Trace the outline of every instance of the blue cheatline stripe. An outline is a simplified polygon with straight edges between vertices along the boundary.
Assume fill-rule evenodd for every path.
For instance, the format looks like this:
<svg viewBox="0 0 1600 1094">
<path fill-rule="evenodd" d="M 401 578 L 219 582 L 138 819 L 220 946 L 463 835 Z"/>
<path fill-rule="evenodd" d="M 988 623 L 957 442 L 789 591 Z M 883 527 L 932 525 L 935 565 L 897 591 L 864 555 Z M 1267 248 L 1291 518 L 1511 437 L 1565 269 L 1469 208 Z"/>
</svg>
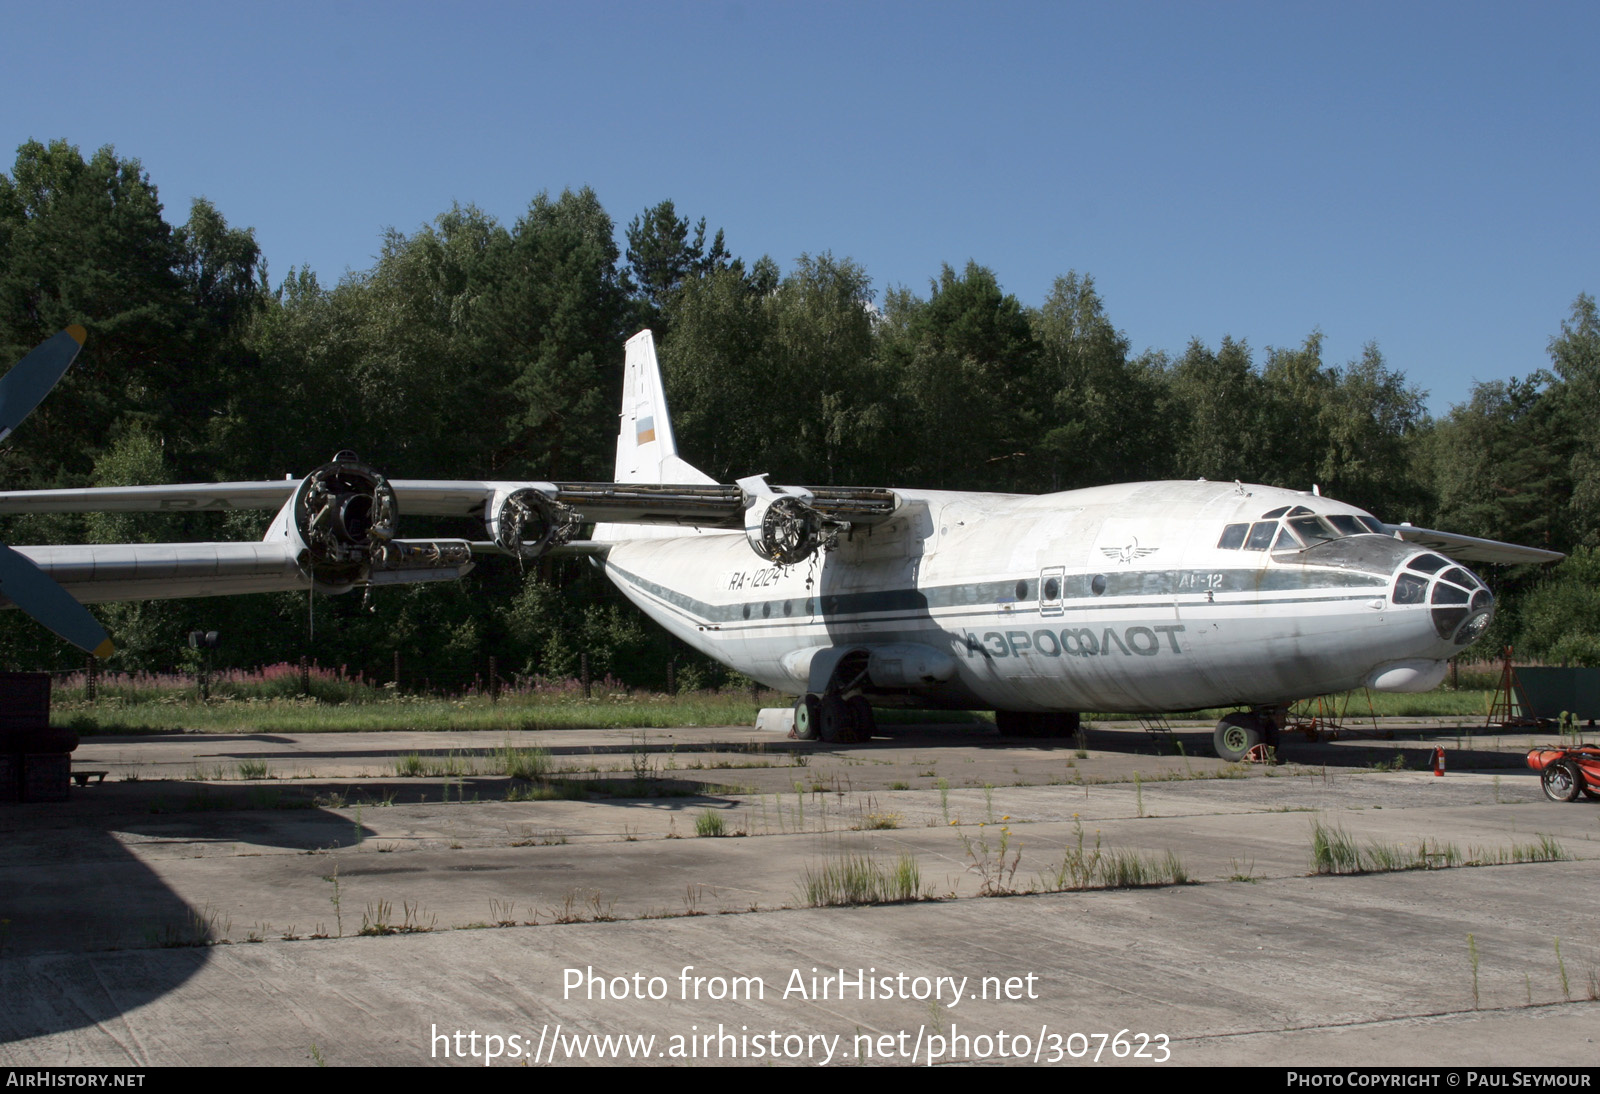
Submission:
<svg viewBox="0 0 1600 1094">
<path fill-rule="evenodd" d="M 1370 592 L 1348 595 L 1270 597 L 1255 602 L 1267 605 L 1370 600 L 1371 591 L 1387 586 L 1387 578 L 1344 571 L 1262 572 L 1252 571 L 1173 571 L 1076 576 L 1067 578 L 1062 614 L 1085 611 L 1228 608 L 1253 602 L 1236 598 L 1211 602 L 1203 599 L 1205 593 L 1245 593 L 1238 575 L 1249 574 L 1251 592 L 1301 592 L 1366 587 Z M 754 626 L 791 626 L 808 622 L 815 613 L 829 619 L 871 615 L 873 623 L 925 618 L 936 609 L 976 608 L 971 611 L 940 611 L 941 619 L 993 614 L 1009 603 L 1018 607 L 1018 618 L 1036 619 L 1036 601 L 1016 599 L 1016 580 L 957 584 L 920 589 L 908 588 L 824 595 L 810 598 L 770 598 L 775 614 L 786 601 L 794 605 L 791 616 L 746 619 L 745 607 L 761 605 L 762 601 L 741 601 L 729 604 L 712 604 L 644 578 L 608 562 L 607 567 L 636 588 L 675 607 L 701 625 L 730 623 Z M 1090 582 L 1096 575 L 1107 577 L 1106 592 L 1097 596 L 1090 590 Z M 1164 594 L 1183 599 L 1116 601 L 1117 596 L 1146 596 Z M 1199 577 L 1222 579 L 1216 587 L 1200 587 L 1193 583 Z M 1037 580 L 1029 580 L 1026 592 L 1036 594 Z"/>
</svg>

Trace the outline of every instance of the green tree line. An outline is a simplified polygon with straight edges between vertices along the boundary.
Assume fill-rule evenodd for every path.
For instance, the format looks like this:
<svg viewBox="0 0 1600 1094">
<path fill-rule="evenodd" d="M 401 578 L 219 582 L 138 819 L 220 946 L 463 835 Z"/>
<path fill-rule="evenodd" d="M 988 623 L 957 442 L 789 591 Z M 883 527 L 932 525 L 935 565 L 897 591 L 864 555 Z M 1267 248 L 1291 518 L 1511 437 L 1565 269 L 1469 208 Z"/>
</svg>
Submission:
<svg viewBox="0 0 1600 1094">
<path fill-rule="evenodd" d="M 1255 348 L 1243 337 L 1135 355 L 1087 272 L 1064 272 L 1038 308 L 1024 305 L 978 262 L 936 270 L 925 289 L 877 288 L 859 263 L 827 253 L 747 260 L 665 199 L 618 226 L 590 189 L 537 194 L 514 224 L 459 204 L 413 232 L 388 231 L 373 267 L 326 286 L 307 268 L 273 281 L 253 236 L 202 199 L 174 226 L 139 161 L 58 142 L 25 144 L 0 182 L 0 362 L 9 363 L 70 322 L 88 327 L 89 345 L 57 391 L 0 450 L 0 473 L 8 489 L 299 476 L 344 448 L 397 478 L 610 479 L 624 339 L 643 326 L 655 331 L 682 454 L 720 480 L 766 471 L 776 481 L 1047 493 L 1113 481 L 1199 477 L 1311 488 L 1397 520 L 1570 552 L 1561 566 L 1489 573 L 1503 605 L 1486 648 L 1514 642 L 1522 655 L 1590 665 L 1600 657 L 1600 324 L 1593 297 L 1580 294 L 1548 345 L 1548 365 L 1518 379 L 1477 384 L 1468 402 L 1432 419 L 1420 391 L 1371 344 L 1352 362 L 1327 362 L 1318 330 L 1296 346 Z M 386 680 L 398 654 L 404 683 L 457 686 L 496 658 L 501 673 L 572 674 L 586 652 L 592 673 L 659 688 L 673 659 L 688 682 L 715 681 L 720 673 L 648 625 L 587 564 L 485 561 L 464 582 L 309 600 L 305 593 L 98 606 L 119 645 L 118 668 L 159 669 L 185 664 L 187 630 L 223 630 L 219 664 L 251 665 L 310 656 Z M 32 516 L 3 522 L 9 544 L 257 537 L 265 514 Z M 0 632 L 0 662 L 19 668 L 75 666 L 79 654 L 16 616 Z M 404 533 L 479 536 L 482 529 L 440 523 Z"/>
</svg>

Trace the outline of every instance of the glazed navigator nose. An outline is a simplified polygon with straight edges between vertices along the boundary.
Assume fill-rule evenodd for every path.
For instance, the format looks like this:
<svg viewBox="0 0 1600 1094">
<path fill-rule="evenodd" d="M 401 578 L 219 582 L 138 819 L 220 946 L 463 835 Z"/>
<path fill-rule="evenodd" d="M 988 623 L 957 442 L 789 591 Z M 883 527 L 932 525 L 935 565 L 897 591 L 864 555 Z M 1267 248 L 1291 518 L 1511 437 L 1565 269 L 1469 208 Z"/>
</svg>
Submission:
<svg viewBox="0 0 1600 1094">
<path fill-rule="evenodd" d="M 1441 555 L 1431 552 L 1422 552 L 1410 557 L 1398 570 L 1391 598 L 1395 605 L 1428 605 L 1434 629 L 1440 639 L 1450 641 L 1458 647 L 1466 646 L 1482 635 L 1493 617 L 1493 595 L 1475 574 Z"/>
</svg>

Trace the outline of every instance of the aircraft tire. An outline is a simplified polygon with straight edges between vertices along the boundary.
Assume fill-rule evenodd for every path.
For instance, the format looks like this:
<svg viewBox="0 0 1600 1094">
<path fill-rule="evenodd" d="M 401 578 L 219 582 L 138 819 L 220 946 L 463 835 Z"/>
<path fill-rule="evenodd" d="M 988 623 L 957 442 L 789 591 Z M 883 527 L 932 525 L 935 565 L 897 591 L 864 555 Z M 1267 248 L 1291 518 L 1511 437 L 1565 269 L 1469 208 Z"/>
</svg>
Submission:
<svg viewBox="0 0 1600 1094">
<path fill-rule="evenodd" d="M 797 740 L 814 741 L 819 739 L 821 727 L 821 704 L 820 697 L 813 693 L 807 693 L 797 699 L 794 706 L 794 733 Z"/>
<path fill-rule="evenodd" d="M 828 743 L 846 742 L 851 740 L 852 718 L 844 700 L 836 694 L 826 694 L 820 698 L 818 720 L 821 739 Z"/>
<path fill-rule="evenodd" d="M 1541 774 L 1541 787 L 1546 797 L 1552 801 L 1564 803 L 1575 801 L 1584 785 L 1582 775 L 1570 761 L 1558 760 L 1546 766 Z"/>
<path fill-rule="evenodd" d="M 860 694 L 846 701 L 847 710 L 851 716 L 852 730 L 852 741 L 866 741 L 871 739 L 875 730 L 875 717 L 870 703 Z"/>
<path fill-rule="evenodd" d="M 1035 727 L 1034 715 L 1027 712 L 996 710 L 994 714 L 996 727 L 999 733 L 1006 736 L 1025 737 L 1035 736 L 1034 725 Z"/>
<path fill-rule="evenodd" d="M 1260 719 L 1254 714 L 1241 712 L 1228 715 L 1219 722 L 1213 736 L 1214 750 L 1219 758 L 1229 762 L 1241 762 L 1253 746 L 1263 743 L 1264 737 Z"/>
<path fill-rule="evenodd" d="M 1035 715 L 1038 723 L 1037 737 L 1052 739 L 1076 737 L 1081 727 L 1081 715 L 1076 712 L 1054 712 Z"/>
</svg>

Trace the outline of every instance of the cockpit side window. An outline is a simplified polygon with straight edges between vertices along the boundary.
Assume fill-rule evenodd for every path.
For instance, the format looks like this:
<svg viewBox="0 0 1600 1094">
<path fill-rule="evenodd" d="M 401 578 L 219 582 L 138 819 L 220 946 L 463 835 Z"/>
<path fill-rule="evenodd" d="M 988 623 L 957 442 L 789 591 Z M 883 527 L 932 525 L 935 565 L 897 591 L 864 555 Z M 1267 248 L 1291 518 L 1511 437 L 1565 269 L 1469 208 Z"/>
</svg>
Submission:
<svg viewBox="0 0 1600 1094">
<path fill-rule="evenodd" d="M 1289 520 L 1288 524 L 1308 546 L 1338 538 L 1338 534 L 1314 516 L 1300 516 Z"/>
<path fill-rule="evenodd" d="M 1237 550 L 1242 546 L 1250 526 L 1244 523 L 1226 525 L 1217 545 L 1219 549 Z"/>
<path fill-rule="evenodd" d="M 1268 549 L 1272 542 L 1273 537 L 1279 527 L 1276 520 L 1258 522 L 1251 526 L 1250 532 L 1243 549 L 1254 551 L 1264 551 Z"/>
<path fill-rule="evenodd" d="M 1347 514 L 1324 514 L 1325 518 L 1342 536 L 1350 536 L 1367 534 L 1368 530 L 1354 516 Z"/>
</svg>

